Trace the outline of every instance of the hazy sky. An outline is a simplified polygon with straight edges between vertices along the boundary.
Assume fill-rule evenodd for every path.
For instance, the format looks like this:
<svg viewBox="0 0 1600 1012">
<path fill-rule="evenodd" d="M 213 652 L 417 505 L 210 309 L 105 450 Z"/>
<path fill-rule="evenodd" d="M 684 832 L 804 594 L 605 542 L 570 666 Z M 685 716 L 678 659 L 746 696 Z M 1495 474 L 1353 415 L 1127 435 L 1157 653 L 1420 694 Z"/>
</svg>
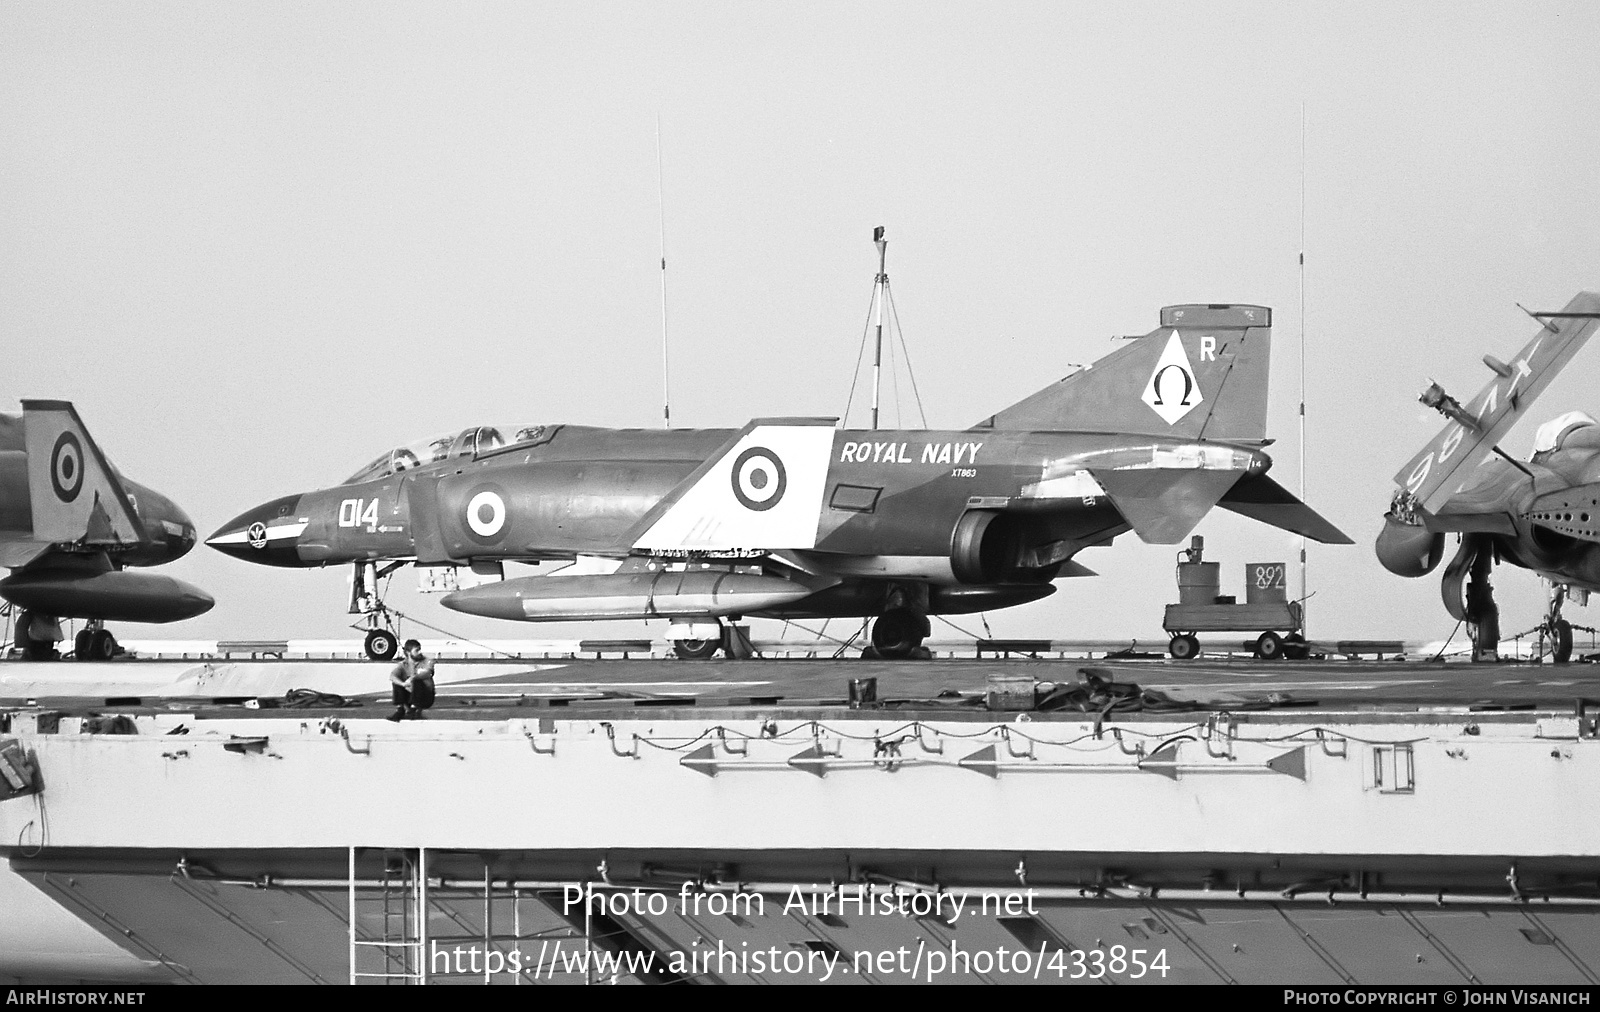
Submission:
<svg viewBox="0 0 1600 1012">
<path fill-rule="evenodd" d="M 1487 378 L 1480 355 L 1509 356 L 1538 329 L 1514 304 L 1549 310 L 1600 284 L 1600 121 L 1589 57 L 1600 37 L 1595 4 L 540 3 L 48 3 L 0 4 L 0 411 L 26 396 L 70 398 L 120 469 L 182 502 L 205 533 L 263 499 L 337 482 L 388 446 L 478 423 L 660 424 L 661 396 L 657 117 L 662 133 L 674 423 L 737 427 L 753 416 L 843 412 L 876 270 L 871 228 L 888 227 L 891 283 L 931 426 L 964 427 L 1155 326 L 1162 304 L 1243 301 L 1276 308 L 1271 427 L 1277 479 L 1296 489 L 1302 112 L 1304 108 L 1308 500 L 1360 543 L 1311 549 L 1314 636 L 1436 638 L 1450 632 L 1435 577 L 1406 582 L 1380 569 L 1370 548 L 1398 468 L 1438 427 L 1414 399 L 1431 375 L 1463 399 Z M 1160 606 L 1175 599 L 1173 551 L 1128 536 L 1079 557 L 1102 577 L 1061 582 L 1053 599 L 989 616 L 996 635 L 1164 639 Z M 121 636 L 239 637 L 344 635 L 344 571 L 272 571 L 199 549 L 169 570 L 216 595 L 213 613 L 166 629 L 127 626 Z M 1200 526 L 1229 593 L 1241 593 L 1244 563 L 1293 557 L 1293 537 L 1218 510 Z M 1525 457 L 1537 422 L 1572 408 L 1599 412 L 1600 346 L 1581 353 L 1505 445 Z M 453 631 L 496 638 L 577 635 L 571 628 L 472 620 L 418 599 L 407 571 L 391 601 Z M 1507 634 L 1537 622 L 1544 592 L 1531 574 L 1503 567 L 1496 580 Z"/>
</svg>

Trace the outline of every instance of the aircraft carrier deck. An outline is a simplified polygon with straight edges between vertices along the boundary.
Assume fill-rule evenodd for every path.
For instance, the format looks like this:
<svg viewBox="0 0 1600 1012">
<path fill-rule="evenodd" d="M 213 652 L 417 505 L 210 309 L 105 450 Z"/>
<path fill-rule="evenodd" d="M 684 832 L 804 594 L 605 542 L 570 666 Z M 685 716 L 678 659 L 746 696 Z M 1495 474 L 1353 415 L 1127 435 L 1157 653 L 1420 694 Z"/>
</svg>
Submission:
<svg viewBox="0 0 1600 1012">
<path fill-rule="evenodd" d="M 1023 659 L 689 661 L 556 658 L 440 661 L 438 702 L 425 721 L 389 722 L 384 664 L 328 660 L 199 659 L 101 664 L 0 664 L 0 738 L 29 760 L 30 791 L 0 801 L 0 907 L 0 976 L 24 981 L 235 982 L 867 982 L 1600 984 L 1600 814 L 1581 800 L 1600 777 L 1600 670 L 1590 665 Z"/>
</svg>

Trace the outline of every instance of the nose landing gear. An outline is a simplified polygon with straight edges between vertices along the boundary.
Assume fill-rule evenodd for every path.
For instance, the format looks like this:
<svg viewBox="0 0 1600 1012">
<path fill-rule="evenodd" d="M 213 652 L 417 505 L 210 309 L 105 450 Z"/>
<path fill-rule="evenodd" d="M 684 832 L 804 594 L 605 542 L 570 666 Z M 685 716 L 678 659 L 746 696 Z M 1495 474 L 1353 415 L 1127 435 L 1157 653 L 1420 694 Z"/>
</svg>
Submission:
<svg viewBox="0 0 1600 1012">
<path fill-rule="evenodd" d="M 385 605 L 378 581 L 388 576 L 406 563 L 396 561 L 379 568 L 373 563 L 355 563 L 352 581 L 349 613 L 361 615 L 362 619 L 350 626 L 358 631 L 365 630 L 364 650 L 369 659 L 376 661 L 387 661 L 392 659 L 398 651 L 399 637 L 395 627 L 395 616 Z"/>
</svg>

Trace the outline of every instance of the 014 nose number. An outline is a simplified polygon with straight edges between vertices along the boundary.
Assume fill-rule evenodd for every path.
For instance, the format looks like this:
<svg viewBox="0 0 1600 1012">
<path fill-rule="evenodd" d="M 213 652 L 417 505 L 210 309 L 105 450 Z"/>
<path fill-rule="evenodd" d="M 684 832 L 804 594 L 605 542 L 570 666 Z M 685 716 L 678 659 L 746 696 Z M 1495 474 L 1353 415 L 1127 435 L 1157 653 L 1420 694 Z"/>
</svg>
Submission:
<svg viewBox="0 0 1600 1012">
<path fill-rule="evenodd" d="M 378 522 L 379 500 L 347 499 L 340 502 L 338 525 L 342 528 L 366 527 L 370 530 L 375 529 Z"/>
</svg>

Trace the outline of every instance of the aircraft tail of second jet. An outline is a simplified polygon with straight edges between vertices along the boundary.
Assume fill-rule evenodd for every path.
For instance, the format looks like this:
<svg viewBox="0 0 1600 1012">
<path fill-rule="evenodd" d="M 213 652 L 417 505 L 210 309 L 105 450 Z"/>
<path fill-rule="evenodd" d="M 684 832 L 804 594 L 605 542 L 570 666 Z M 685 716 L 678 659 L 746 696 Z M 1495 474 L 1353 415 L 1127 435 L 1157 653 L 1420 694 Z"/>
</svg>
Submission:
<svg viewBox="0 0 1600 1012">
<path fill-rule="evenodd" d="M 42 542 L 67 542 L 89 544 L 137 544 L 143 540 L 142 528 L 123 483 L 88 433 L 71 402 L 51 400 L 24 400 L 24 429 L 34 538 Z"/>
<path fill-rule="evenodd" d="M 1271 309 L 1252 305 L 1181 305 L 1162 308 L 1159 329 L 1132 341 L 1089 366 L 999 412 L 973 428 L 982 429 L 1100 432 L 1260 444 L 1265 438 L 1271 332 Z"/>
</svg>

